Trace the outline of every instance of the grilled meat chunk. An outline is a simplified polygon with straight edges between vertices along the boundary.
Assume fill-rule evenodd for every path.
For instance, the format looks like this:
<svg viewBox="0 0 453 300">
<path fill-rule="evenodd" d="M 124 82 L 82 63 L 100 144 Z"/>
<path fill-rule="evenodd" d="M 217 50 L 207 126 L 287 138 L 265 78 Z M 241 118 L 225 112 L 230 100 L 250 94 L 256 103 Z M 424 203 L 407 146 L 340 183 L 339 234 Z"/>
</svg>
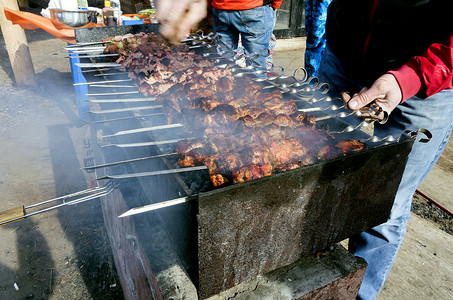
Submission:
<svg viewBox="0 0 453 300">
<path fill-rule="evenodd" d="M 250 165 L 244 166 L 240 168 L 232 174 L 233 182 L 236 183 L 246 182 L 249 181 L 265 177 L 266 176 L 270 176 L 272 173 L 272 168 L 269 164 L 265 165 L 257 165 L 254 164 Z"/>
<path fill-rule="evenodd" d="M 344 153 L 346 154 L 358 152 L 363 150 L 366 149 L 366 145 L 356 140 L 350 139 L 349 140 L 345 140 L 341 141 L 336 144 L 336 147 L 340 148 L 343 152 Z"/>
<path fill-rule="evenodd" d="M 316 128 L 316 117 L 299 111 L 294 100 L 290 99 L 278 89 L 265 89 L 249 77 L 234 77 L 231 68 L 215 66 L 213 62 L 189 50 L 187 46 L 177 46 L 171 45 L 159 35 L 140 33 L 108 38 L 105 53 L 116 53 L 120 55 L 117 61 L 127 70 L 129 77 L 143 95 L 156 97 L 156 101 L 162 105 L 169 123 L 180 122 L 190 131 L 197 135 L 194 139 L 180 141 L 175 148 L 179 156 L 178 165 L 182 167 L 205 165 L 208 169 L 213 186 L 222 186 L 227 184 L 244 182 L 268 176 L 274 173 L 291 170 L 323 160 L 332 159 L 365 149 L 365 145 L 355 140 L 337 141 L 326 129 Z"/>
</svg>

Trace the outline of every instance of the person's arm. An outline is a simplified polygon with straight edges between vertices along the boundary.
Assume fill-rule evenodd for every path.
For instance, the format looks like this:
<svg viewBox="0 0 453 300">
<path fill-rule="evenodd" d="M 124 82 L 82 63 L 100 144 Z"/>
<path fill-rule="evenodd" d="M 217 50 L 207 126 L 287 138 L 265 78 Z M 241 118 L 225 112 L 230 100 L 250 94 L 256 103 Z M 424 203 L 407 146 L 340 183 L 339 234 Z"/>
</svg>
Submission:
<svg viewBox="0 0 453 300">
<path fill-rule="evenodd" d="M 398 69 L 388 72 L 394 76 L 400 85 L 402 92 L 402 102 L 412 96 L 417 95 L 422 98 L 428 97 L 444 89 L 449 89 L 453 88 L 453 33 L 445 44 L 432 44 L 429 48 L 423 55 L 412 58 L 409 62 Z"/>
<path fill-rule="evenodd" d="M 208 4 L 206 0 L 155 0 L 157 17 L 160 23 L 160 33 L 174 43 L 179 43 L 189 31 L 207 15 L 207 8 Z"/>
<path fill-rule="evenodd" d="M 374 101 L 386 111 L 389 113 L 398 105 L 414 95 L 424 98 L 428 97 L 445 89 L 453 89 L 453 35 L 452 33 L 444 44 L 432 44 L 424 53 L 409 60 L 406 64 L 399 68 L 388 72 L 377 79 L 369 89 L 364 89 L 349 100 L 345 99 L 351 109 L 356 110 Z"/>
</svg>

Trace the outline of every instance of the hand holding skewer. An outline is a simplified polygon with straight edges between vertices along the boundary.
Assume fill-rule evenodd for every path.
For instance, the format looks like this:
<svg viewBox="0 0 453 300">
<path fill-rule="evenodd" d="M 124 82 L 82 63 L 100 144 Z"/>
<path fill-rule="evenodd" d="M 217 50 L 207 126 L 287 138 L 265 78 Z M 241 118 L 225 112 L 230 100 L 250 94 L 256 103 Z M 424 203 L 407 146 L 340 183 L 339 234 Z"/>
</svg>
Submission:
<svg viewBox="0 0 453 300">
<path fill-rule="evenodd" d="M 349 108 L 355 111 L 358 110 L 362 111 L 364 109 L 370 113 L 374 114 L 381 122 L 386 120 L 388 116 L 402 100 L 402 93 L 396 78 L 390 74 L 384 74 L 376 80 L 370 88 L 363 88 L 360 92 L 353 95 L 352 97 L 347 93 L 342 94 L 343 101 L 347 104 Z M 370 112 L 370 106 L 367 104 L 373 104 L 376 109 Z M 362 116 L 366 117 L 366 113 Z"/>
</svg>

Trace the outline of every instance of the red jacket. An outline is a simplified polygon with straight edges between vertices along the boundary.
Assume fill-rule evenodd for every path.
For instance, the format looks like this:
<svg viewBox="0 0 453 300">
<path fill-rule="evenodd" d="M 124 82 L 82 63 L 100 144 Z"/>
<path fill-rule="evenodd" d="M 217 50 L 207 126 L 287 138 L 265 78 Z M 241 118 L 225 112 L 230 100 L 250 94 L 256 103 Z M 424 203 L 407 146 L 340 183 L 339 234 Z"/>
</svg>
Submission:
<svg viewBox="0 0 453 300">
<path fill-rule="evenodd" d="M 271 3 L 272 7 L 275 9 L 279 9 L 281 5 L 282 1 L 283 0 L 275 0 L 269 1 L 263 0 L 212 0 L 210 4 L 211 4 L 211 6 L 217 9 L 226 10 L 244 10 L 258 7 L 263 5 L 263 1 L 266 3 L 268 2 Z"/>
<path fill-rule="evenodd" d="M 453 89 L 453 34 L 451 34 L 448 40 L 441 44 L 433 44 L 423 53 L 410 59 L 406 64 L 395 70 L 388 72 L 396 77 L 402 91 L 402 97 L 403 101 L 416 94 L 420 97 L 425 98 L 437 93 L 445 89 Z"/>
</svg>

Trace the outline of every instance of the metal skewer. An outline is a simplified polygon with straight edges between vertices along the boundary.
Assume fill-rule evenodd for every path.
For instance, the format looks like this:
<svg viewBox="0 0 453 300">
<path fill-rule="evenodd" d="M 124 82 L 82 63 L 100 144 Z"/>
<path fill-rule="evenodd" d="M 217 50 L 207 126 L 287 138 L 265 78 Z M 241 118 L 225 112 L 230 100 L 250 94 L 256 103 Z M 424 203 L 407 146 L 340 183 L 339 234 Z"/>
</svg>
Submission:
<svg viewBox="0 0 453 300">
<path fill-rule="evenodd" d="M 360 110 L 349 112 L 341 112 L 335 115 L 331 115 L 320 117 L 316 117 L 316 120 L 320 121 L 323 120 L 339 117 L 337 118 L 345 118 L 351 116 L 355 116 L 361 118 L 367 119 L 367 121 L 372 122 L 377 121 L 381 124 L 385 124 L 387 121 L 389 116 L 387 112 L 383 111 L 381 107 L 375 104 L 374 104 L 369 107 L 364 107 L 364 111 Z M 381 113 L 383 113 L 383 119 L 381 120 L 378 118 Z M 346 132 L 353 131 L 351 130 L 350 130 Z M 347 105 L 343 106 L 347 107 Z M 356 127 L 353 128 L 356 129 Z"/>
<path fill-rule="evenodd" d="M 125 75 L 129 73 L 125 71 L 124 72 L 118 71 L 114 73 L 104 73 L 92 75 L 95 77 L 112 76 Z"/>
<path fill-rule="evenodd" d="M 75 65 L 81 68 L 122 68 L 124 67 L 116 63 L 76 63 Z"/>
<path fill-rule="evenodd" d="M 119 80 L 114 80 L 91 82 L 76 83 L 72 84 L 75 86 L 86 85 L 99 84 L 112 83 L 125 82 L 129 82 L 133 80 L 129 79 L 117 79 Z"/>
<path fill-rule="evenodd" d="M 190 35 L 186 38 L 180 41 L 183 43 L 206 40 L 214 40 L 213 33 L 206 35 L 205 35 L 201 32 L 202 33 L 192 34 Z M 82 43 L 77 43 L 72 45 L 66 46 L 65 50 L 66 49 L 71 49 L 79 47 L 84 47 L 88 46 L 101 45 L 108 44 L 117 41 L 114 39 L 107 41 L 92 42 Z"/>
<path fill-rule="evenodd" d="M 141 92 L 137 91 L 131 91 L 127 92 L 118 92 L 102 93 L 95 93 L 85 94 L 88 96 L 108 96 L 117 95 L 134 94 L 138 94 Z"/>
<path fill-rule="evenodd" d="M 86 70 L 76 72 L 79 73 L 85 73 L 96 72 L 109 70 L 109 71 L 113 69 L 110 67 L 106 67 L 108 68 L 101 68 Z M 121 71 L 117 71 L 116 75 L 117 74 L 127 74 L 127 72 Z M 99 74 L 97 75 L 93 75 L 96 76 L 103 76 L 103 74 Z M 119 70 L 122 68 L 118 68 L 115 70 Z M 118 66 L 120 66 L 119 64 Z M 113 75 L 112 73 L 111 75 Z"/>
<path fill-rule="evenodd" d="M 171 124 L 155 126 L 128 130 L 120 131 L 110 135 L 105 135 L 100 138 L 105 138 L 118 136 L 132 134 L 138 133 L 145 132 L 160 130 L 175 128 L 178 128 L 184 126 L 180 123 L 174 123 L 176 124 Z"/>
<path fill-rule="evenodd" d="M 105 49 L 105 47 L 101 46 L 97 46 L 93 45 L 93 47 L 79 47 L 81 48 L 76 47 L 68 46 L 63 49 L 73 52 L 71 51 L 104 51 Z"/>
<path fill-rule="evenodd" d="M 184 138 L 168 140 L 163 141 L 147 142 L 134 143 L 118 144 L 110 144 L 100 146 L 102 147 L 111 147 L 128 148 L 135 147 L 152 146 L 161 145 L 178 143 L 180 141 L 184 140 L 188 140 L 193 139 L 192 137 L 190 138 Z"/>
<path fill-rule="evenodd" d="M 192 195 L 194 196 L 183 197 L 171 200 L 147 205 L 139 207 L 133 208 L 118 216 L 118 218 L 120 218 L 133 215 L 142 213 L 159 209 L 176 205 L 188 202 L 197 199 L 197 195 Z"/>
<path fill-rule="evenodd" d="M 146 110 L 151 109 L 162 108 L 162 105 L 154 105 L 152 106 L 133 107 L 128 108 L 114 109 L 108 110 L 94 111 L 90 111 L 90 113 L 97 114 L 101 114 L 116 113 L 120 112 L 133 111 Z"/>
<path fill-rule="evenodd" d="M 82 101 L 93 103 L 118 103 L 137 102 L 153 102 L 157 100 L 154 98 L 129 98 L 127 99 L 104 99 L 100 100 L 96 99 L 84 100 Z"/>
<path fill-rule="evenodd" d="M 307 112 L 313 112 L 322 111 L 333 110 L 333 111 L 345 108 L 347 108 L 347 105 L 337 106 L 338 105 L 333 105 L 325 108 L 317 107 L 301 109 L 298 109 L 298 111 Z"/>
<path fill-rule="evenodd" d="M 132 116 L 119 118 L 109 119 L 95 121 L 89 122 L 92 124 L 104 123 L 111 122 L 126 120 L 131 119 L 138 119 L 142 118 L 151 117 L 159 115 L 163 115 L 163 113 L 155 113 L 153 114 L 145 114 L 138 116 Z"/>
<path fill-rule="evenodd" d="M 197 40 L 205 40 L 203 39 L 211 40 L 215 39 L 215 36 L 213 32 L 208 33 L 210 34 L 205 35 L 203 31 L 199 30 L 195 33 L 192 33 L 188 34 L 186 38 L 181 40 L 181 43 L 191 42 Z"/>
<path fill-rule="evenodd" d="M 374 143 L 391 142 L 395 142 L 399 140 L 400 139 L 393 136 L 389 135 L 382 138 L 376 137 L 377 136 L 372 136 L 366 139 L 360 139 L 359 141 L 363 143 Z"/>
<path fill-rule="evenodd" d="M 120 185 L 117 181 L 109 181 L 105 186 L 101 187 L 99 186 L 74 193 L 62 196 L 52 199 L 30 205 L 26 206 L 20 206 L 0 213 L 0 226 L 14 222 L 25 218 L 34 215 L 55 209 L 64 206 L 69 205 L 73 205 L 98 198 L 107 195 Z M 32 208 L 52 203 L 52 202 L 62 201 L 60 202 L 62 203 L 51 206 L 29 213 L 26 211 Z M 73 200 L 69 200 L 73 198 Z"/>
<path fill-rule="evenodd" d="M 357 111 L 353 111 L 351 112 L 341 112 L 337 114 L 333 115 L 322 116 L 320 117 L 316 117 L 316 120 L 319 121 L 336 118 L 345 118 L 350 116 L 354 116 L 359 117 L 361 116 L 361 112 Z"/>
<path fill-rule="evenodd" d="M 132 85 L 120 85 L 104 84 L 93 84 L 89 86 L 91 87 L 95 87 L 110 88 L 132 88 L 136 89 L 137 87 L 137 86 L 130 84 Z"/>
<path fill-rule="evenodd" d="M 181 168 L 177 169 L 163 170 L 148 172 L 133 173 L 129 174 L 121 175 L 107 175 L 96 179 L 96 180 L 115 179 L 123 179 L 140 177 L 153 176 L 164 175 L 169 174 L 173 174 L 185 172 L 204 170 L 208 170 L 206 166 L 195 166 L 197 167 L 193 167 Z"/>
<path fill-rule="evenodd" d="M 73 53 L 68 53 L 70 54 L 69 56 L 65 56 L 65 58 L 97 58 L 108 57 L 119 56 L 119 54 L 102 54 L 84 55 L 70 55 Z"/>
<path fill-rule="evenodd" d="M 82 48 L 78 49 L 76 48 L 70 49 L 66 49 L 70 51 L 67 52 L 59 52 L 53 53 L 50 55 L 55 55 L 82 54 L 89 54 L 103 52 L 105 48 L 103 47 L 97 47 L 93 48 Z"/>
<path fill-rule="evenodd" d="M 350 125 L 346 126 L 343 130 L 337 131 L 328 131 L 332 134 L 341 134 L 351 132 L 362 127 L 365 127 L 370 125 L 375 121 L 369 120 L 365 120 L 355 126 Z"/>
<path fill-rule="evenodd" d="M 78 43 L 71 45 L 68 46 L 64 49 L 68 48 L 81 47 L 94 45 L 105 44 L 110 42 L 108 41 L 104 42 L 100 41 L 102 42 L 96 42 L 82 43 Z"/>
<path fill-rule="evenodd" d="M 87 170 L 96 169 L 106 167 L 114 166 L 116 165 L 128 163 L 140 161 L 152 159 L 165 157 L 178 155 L 178 153 L 170 153 L 166 154 L 163 154 L 145 157 L 132 159 L 114 162 L 97 165 L 87 167 L 83 167 L 80 169 Z"/>
</svg>

